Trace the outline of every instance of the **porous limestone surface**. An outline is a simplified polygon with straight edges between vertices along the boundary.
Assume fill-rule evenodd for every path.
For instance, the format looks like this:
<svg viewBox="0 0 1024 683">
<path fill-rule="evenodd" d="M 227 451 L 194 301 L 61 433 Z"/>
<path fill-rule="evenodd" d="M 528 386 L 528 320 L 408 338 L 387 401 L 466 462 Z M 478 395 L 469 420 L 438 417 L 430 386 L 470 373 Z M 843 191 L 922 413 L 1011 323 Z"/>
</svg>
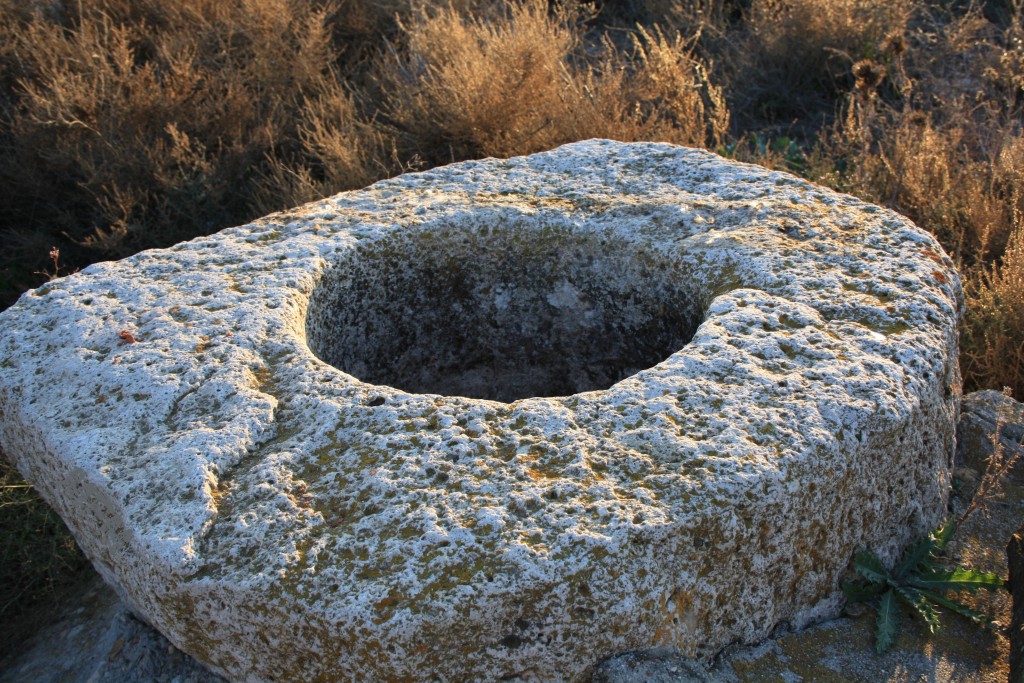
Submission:
<svg viewBox="0 0 1024 683">
<path fill-rule="evenodd" d="M 603 658 L 622 651 L 661 647 L 704 660 L 729 643 L 758 641 L 782 623 L 794 627 L 838 613 L 838 581 L 856 549 L 869 546 L 889 561 L 911 537 L 933 527 L 945 511 L 959 393 L 956 323 L 963 304 L 958 275 L 934 239 L 894 213 L 780 173 L 669 145 L 587 141 L 524 158 L 470 162 L 402 176 L 180 245 L 89 268 L 28 293 L 0 317 L 0 444 L 60 514 L 104 578 L 174 645 L 231 679 L 247 681 L 430 680 L 581 679 Z"/>
</svg>

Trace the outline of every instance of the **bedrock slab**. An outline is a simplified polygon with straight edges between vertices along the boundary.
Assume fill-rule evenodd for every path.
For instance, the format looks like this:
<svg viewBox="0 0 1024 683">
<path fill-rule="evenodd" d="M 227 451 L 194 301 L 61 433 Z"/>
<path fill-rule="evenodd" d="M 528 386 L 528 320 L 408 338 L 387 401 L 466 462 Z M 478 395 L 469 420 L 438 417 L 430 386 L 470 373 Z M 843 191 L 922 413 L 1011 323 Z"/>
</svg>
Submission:
<svg viewBox="0 0 1024 683">
<path fill-rule="evenodd" d="M 181 245 L 95 266 L 29 293 L 0 317 L 0 442 L 19 468 L 61 514 L 96 567 L 131 608 L 179 647 L 230 679 L 252 681 L 539 678 L 555 670 L 567 679 L 585 677 L 601 658 L 626 650 L 665 647 L 704 660 L 729 643 L 759 641 L 783 621 L 794 627 L 838 613 L 838 581 L 855 549 L 868 546 L 890 561 L 910 538 L 934 526 L 945 512 L 959 396 L 956 323 L 963 304 L 958 275 L 933 238 L 895 214 L 780 173 L 669 145 L 588 141 L 525 158 L 469 162 L 395 178 Z"/>
</svg>

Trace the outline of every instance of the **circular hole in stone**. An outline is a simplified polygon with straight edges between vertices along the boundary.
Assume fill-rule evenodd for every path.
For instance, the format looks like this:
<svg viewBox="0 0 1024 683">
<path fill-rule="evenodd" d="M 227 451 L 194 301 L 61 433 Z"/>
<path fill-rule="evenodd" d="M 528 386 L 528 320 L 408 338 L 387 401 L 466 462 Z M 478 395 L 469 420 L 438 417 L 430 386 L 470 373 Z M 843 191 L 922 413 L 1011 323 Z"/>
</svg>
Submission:
<svg viewBox="0 0 1024 683">
<path fill-rule="evenodd" d="M 620 238 L 557 226 L 532 224 L 524 220 L 505 226 L 415 229 L 363 242 L 333 263 L 314 290 L 306 313 L 307 344 L 320 359 L 366 382 L 394 387 L 408 392 L 452 395 L 509 402 L 526 397 L 558 396 L 603 389 L 670 356 L 689 342 L 701 319 L 695 288 L 677 264 L 654 250 Z"/>
</svg>

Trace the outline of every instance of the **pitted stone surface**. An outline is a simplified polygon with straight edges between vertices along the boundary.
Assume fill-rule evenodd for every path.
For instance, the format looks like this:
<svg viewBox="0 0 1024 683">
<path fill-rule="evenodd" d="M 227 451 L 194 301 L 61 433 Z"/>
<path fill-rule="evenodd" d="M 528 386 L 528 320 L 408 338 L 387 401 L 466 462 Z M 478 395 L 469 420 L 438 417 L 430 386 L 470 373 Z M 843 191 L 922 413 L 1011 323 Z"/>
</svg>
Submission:
<svg viewBox="0 0 1024 683">
<path fill-rule="evenodd" d="M 944 513 L 959 392 L 956 323 L 962 304 L 959 279 L 935 240 L 898 215 L 786 175 L 669 145 L 591 141 L 524 158 L 469 162 L 393 179 L 184 244 L 92 267 L 27 294 L 0 317 L 0 436 L 4 449 L 64 518 L 105 579 L 172 643 L 232 679 L 256 681 L 540 678 L 585 676 L 599 659 L 630 649 L 667 647 L 704 659 L 731 642 L 760 640 L 783 621 L 793 627 L 837 613 L 839 580 L 856 548 L 871 547 L 890 560 L 911 537 L 932 527 Z"/>
</svg>

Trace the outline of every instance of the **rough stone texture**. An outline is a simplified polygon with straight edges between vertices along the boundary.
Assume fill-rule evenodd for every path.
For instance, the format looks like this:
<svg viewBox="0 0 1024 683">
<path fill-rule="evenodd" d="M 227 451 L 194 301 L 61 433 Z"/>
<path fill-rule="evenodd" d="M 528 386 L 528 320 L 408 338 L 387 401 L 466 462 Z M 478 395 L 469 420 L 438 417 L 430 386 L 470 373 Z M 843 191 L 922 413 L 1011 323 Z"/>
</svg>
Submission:
<svg viewBox="0 0 1024 683">
<path fill-rule="evenodd" d="M 625 650 L 663 646 L 703 660 L 731 642 L 757 642 L 783 621 L 797 627 L 838 611 L 838 580 L 856 548 L 869 546 L 889 561 L 910 538 L 935 525 L 945 510 L 958 399 L 956 321 L 962 305 L 958 276 L 934 239 L 893 213 L 782 174 L 673 146 L 592 141 L 525 158 L 465 163 L 401 177 L 181 245 L 94 267 L 27 294 L 0 318 L 0 439 L 6 452 L 63 517 L 106 581 L 175 645 L 230 678 L 257 681 L 431 678 L 583 677 L 598 659 Z"/>
<path fill-rule="evenodd" d="M 759 683 L 763 681 L 800 681 L 820 683 L 994 683 L 1017 682 L 1012 672 L 1013 640 L 1024 633 L 1012 615 L 1017 603 L 1006 590 L 956 596 L 991 617 L 1001 628 L 988 630 L 943 609 L 940 613 L 941 631 L 932 635 L 922 621 L 903 612 L 899 637 L 894 647 L 882 657 L 875 653 L 876 610 L 865 603 L 848 604 L 842 617 L 793 633 L 782 633 L 756 646 L 730 646 L 706 669 L 671 652 L 626 653 L 604 661 L 595 671 L 594 683 L 646 683 L 696 681 L 720 683 Z M 1005 547 L 1024 517 L 1024 466 L 1011 469 L 1000 486 L 1001 494 L 985 500 L 985 512 L 975 511 L 958 529 L 948 550 L 950 566 L 968 566 L 1005 576 L 1014 572 Z M 961 435 L 977 425 L 977 416 L 989 414 L 994 432 L 996 408 L 1004 410 L 1002 435 L 1019 434 L 1024 427 L 1024 405 L 993 390 L 964 395 L 958 430 Z M 957 445 L 957 466 L 964 479 L 951 496 L 952 513 L 959 515 L 971 501 L 982 472 L 968 473 L 991 452 L 991 431 L 988 440 L 978 439 Z"/>
<path fill-rule="evenodd" d="M 943 614 L 941 632 L 931 635 L 920 620 L 904 619 L 898 644 L 883 657 L 874 650 L 875 611 L 864 604 L 848 604 L 843 616 L 794 633 L 777 633 L 776 637 L 753 646 L 730 646 L 708 669 L 669 650 L 627 653 L 608 659 L 595 668 L 594 683 L 684 683 L 688 681 L 735 683 L 761 683 L 765 681 L 802 681 L 820 683 L 1006 683 L 1008 651 L 1014 632 L 1007 635 L 981 628 L 953 614 Z M 155 631 L 130 616 L 110 589 L 100 584 L 53 616 L 55 624 L 35 636 L 16 659 L 0 662 L 0 683 L 137 683 L 141 681 L 170 681 L 174 683 L 222 683 L 223 679 L 208 672 L 195 660 L 185 656 Z M 989 515 L 975 514 L 958 530 L 952 545 L 952 562 L 1006 575 L 1005 540 L 1024 518 L 1024 468 L 1015 469 L 1004 486 L 1006 495 L 987 504 Z M 1010 601 L 1005 593 L 981 593 L 974 597 L 985 601 L 974 605 L 1004 625 L 1011 622 Z M 962 510 L 973 493 L 961 486 L 950 499 L 955 509 Z M 1003 398 L 995 391 L 964 396 L 963 406 L 986 404 L 985 395 Z M 560 671 L 549 671 L 540 676 L 548 680 L 562 680 Z M 960 429 L 972 415 L 961 412 Z"/>
<path fill-rule="evenodd" d="M 993 437 L 996 431 L 997 422 L 1000 423 L 1000 443 L 1005 453 L 1011 453 L 1024 446 L 1024 405 L 1010 397 L 994 390 L 985 390 L 971 393 L 964 397 L 961 408 L 961 418 L 958 424 L 957 435 L 957 463 L 983 473 L 987 461 L 994 451 Z"/>
</svg>

